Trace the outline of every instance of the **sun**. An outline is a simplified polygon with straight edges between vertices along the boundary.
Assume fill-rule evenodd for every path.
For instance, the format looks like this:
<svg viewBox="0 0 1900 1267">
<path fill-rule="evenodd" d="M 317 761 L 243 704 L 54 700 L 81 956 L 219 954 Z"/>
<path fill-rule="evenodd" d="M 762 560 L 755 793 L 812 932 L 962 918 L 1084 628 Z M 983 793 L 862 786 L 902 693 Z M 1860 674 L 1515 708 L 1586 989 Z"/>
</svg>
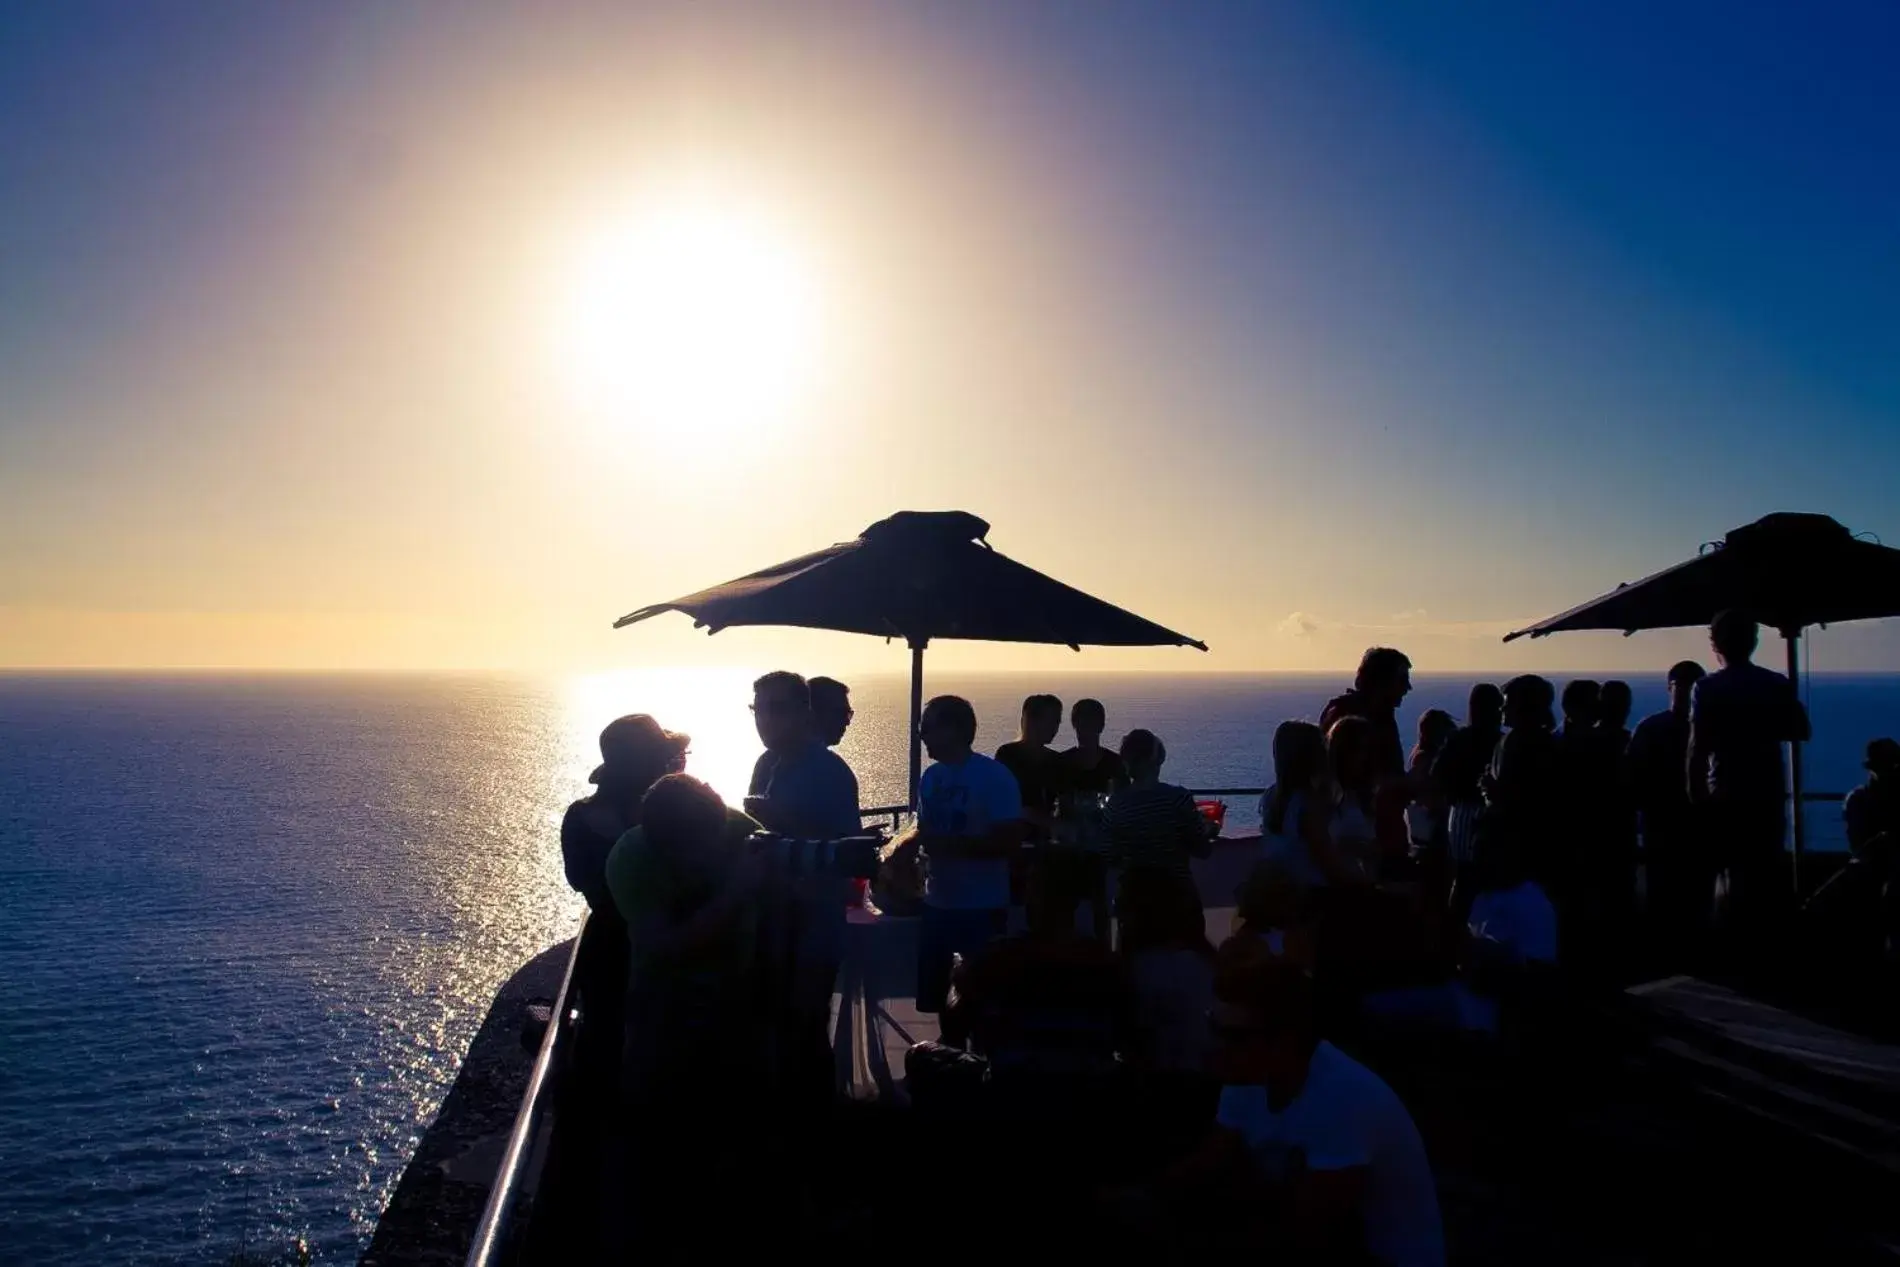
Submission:
<svg viewBox="0 0 1900 1267">
<path fill-rule="evenodd" d="M 806 404 L 818 379 L 824 335 L 822 292 L 814 262 L 793 233 L 736 199 L 687 194 L 650 201 L 610 223 L 583 242 L 568 268 L 555 334 L 556 357 L 568 386 L 583 406 L 618 423 L 639 426 L 644 438 L 704 449 L 787 423 Z"/>
</svg>

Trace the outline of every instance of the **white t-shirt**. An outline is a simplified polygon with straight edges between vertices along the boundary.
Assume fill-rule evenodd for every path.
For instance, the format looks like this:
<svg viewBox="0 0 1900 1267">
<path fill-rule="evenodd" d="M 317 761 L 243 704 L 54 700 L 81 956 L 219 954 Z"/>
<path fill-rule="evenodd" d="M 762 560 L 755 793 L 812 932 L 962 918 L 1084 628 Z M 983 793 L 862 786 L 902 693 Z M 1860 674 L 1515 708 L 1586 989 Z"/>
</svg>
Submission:
<svg viewBox="0 0 1900 1267">
<path fill-rule="evenodd" d="M 1523 962 L 1555 963 L 1558 952 L 1557 916 L 1553 905 L 1539 884 L 1529 881 L 1508 890 L 1480 892 L 1473 901 L 1468 923 L 1472 936 L 1497 942 Z M 1461 980 L 1454 984 L 1460 1023 L 1465 1029 L 1495 1033 L 1499 1027 L 1498 1000 L 1476 992 Z"/>
<path fill-rule="evenodd" d="M 1271 1111 L 1265 1086 L 1245 1085 L 1223 1087 L 1217 1114 L 1218 1123 L 1242 1136 L 1261 1176 L 1277 1183 L 1302 1169 L 1316 1171 L 1366 1167 L 1368 1175 L 1362 1215 L 1367 1248 L 1380 1262 L 1399 1267 L 1438 1267 L 1446 1262 L 1443 1232 L 1433 1175 L 1420 1134 L 1398 1096 L 1374 1073 L 1325 1041 L 1314 1050 L 1305 1085 L 1279 1114 Z"/>
<path fill-rule="evenodd" d="M 997 824 L 1021 819 L 1021 791 L 1013 774 L 998 761 L 974 752 L 957 764 L 938 762 L 923 773 L 919 793 L 919 828 L 925 832 L 970 837 L 986 836 Z M 929 857 L 925 902 L 941 909 L 993 910 L 1009 907 L 1010 863 L 1006 858 L 939 857 Z"/>
</svg>

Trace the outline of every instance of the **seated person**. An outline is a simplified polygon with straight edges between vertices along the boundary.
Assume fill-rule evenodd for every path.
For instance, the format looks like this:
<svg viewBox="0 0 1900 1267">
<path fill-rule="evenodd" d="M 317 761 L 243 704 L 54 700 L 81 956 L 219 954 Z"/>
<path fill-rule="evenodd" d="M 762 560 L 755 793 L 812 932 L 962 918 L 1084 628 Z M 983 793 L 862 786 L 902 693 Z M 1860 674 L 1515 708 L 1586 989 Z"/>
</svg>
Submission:
<svg viewBox="0 0 1900 1267">
<path fill-rule="evenodd" d="M 1525 988 L 1534 988 L 1537 974 L 1557 961 L 1558 923 L 1555 907 L 1541 886 L 1529 877 L 1521 853 L 1507 838 L 1488 842 L 1476 866 L 1478 892 L 1472 905 L 1456 978 L 1443 984 L 1384 991 L 1367 996 L 1363 1004 L 1368 1015 L 1388 1021 L 1420 1023 L 1431 1027 L 1494 1035 L 1499 1031 L 1501 1002 Z"/>
<path fill-rule="evenodd" d="M 1248 1248 L 1294 1258 L 1437 1267 L 1446 1257 L 1434 1179 L 1420 1135 L 1401 1100 L 1378 1076 L 1314 1033 L 1311 978 L 1270 954 L 1256 937 L 1229 938 L 1217 956 L 1213 1013 L 1214 1069 L 1223 1085 L 1215 1125 L 1199 1149 L 1164 1175 L 1157 1193 L 1166 1203 L 1188 1194 L 1213 1192 L 1224 1177 L 1237 1181 L 1236 1201 L 1213 1216 L 1214 1235 L 1221 1248 Z"/>
</svg>

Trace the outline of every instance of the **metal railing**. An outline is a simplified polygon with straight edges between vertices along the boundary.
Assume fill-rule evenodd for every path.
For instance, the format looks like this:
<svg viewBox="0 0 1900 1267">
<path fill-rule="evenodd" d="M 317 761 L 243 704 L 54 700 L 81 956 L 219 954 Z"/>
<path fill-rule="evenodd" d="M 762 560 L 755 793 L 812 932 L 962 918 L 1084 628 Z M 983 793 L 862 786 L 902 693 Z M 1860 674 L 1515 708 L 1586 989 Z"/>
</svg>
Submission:
<svg viewBox="0 0 1900 1267">
<path fill-rule="evenodd" d="M 567 1055 L 568 1038 L 577 1015 L 571 998 L 576 966 L 589 921 L 583 912 L 547 1028 L 538 1051 L 509 1139 L 465 1262 L 465 1267 L 500 1267 L 510 1261 L 526 1204 L 532 1201 L 532 1179 L 545 1159 L 537 1145 L 545 1138 L 542 1128 L 556 1096 L 552 1071 Z"/>
</svg>

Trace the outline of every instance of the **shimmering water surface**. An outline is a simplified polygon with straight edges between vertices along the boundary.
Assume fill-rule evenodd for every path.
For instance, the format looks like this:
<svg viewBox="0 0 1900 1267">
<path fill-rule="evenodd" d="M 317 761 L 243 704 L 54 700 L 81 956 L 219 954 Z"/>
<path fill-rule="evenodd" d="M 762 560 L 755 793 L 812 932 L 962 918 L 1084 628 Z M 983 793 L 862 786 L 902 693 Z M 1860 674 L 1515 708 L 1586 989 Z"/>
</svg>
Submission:
<svg viewBox="0 0 1900 1267">
<path fill-rule="evenodd" d="M 584 789 L 599 725 L 615 713 L 644 709 L 695 735 L 691 767 L 736 801 L 755 752 L 746 672 L 710 670 L 625 673 L 558 683 L 476 677 L 0 677 L 0 954 L 10 987 L 0 1013 L 0 1241 L 6 1261 L 42 1264 L 222 1264 L 242 1239 L 275 1252 L 306 1236 L 320 1261 L 349 1262 L 359 1253 L 498 985 L 530 955 L 570 933 L 580 906 L 562 881 L 555 830 L 566 802 Z M 1261 783 L 1270 728 L 1284 716 L 1312 716 L 1338 683 L 1314 677 L 1129 676 L 932 680 L 931 690 L 960 690 L 978 705 L 986 747 L 1010 737 L 1020 696 L 1034 688 L 1105 700 L 1112 734 L 1144 724 L 1168 741 L 1171 777 L 1197 786 Z M 1819 736 L 1810 753 L 1811 786 L 1842 790 L 1858 778 L 1859 747 L 1870 735 L 1900 732 L 1900 678 L 1818 678 L 1811 695 Z M 906 686 L 896 677 L 854 681 L 857 722 L 845 746 L 871 804 L 903 799 Z M 1458 705 L 1468 681 L 1424 678 L 1408 709 Z M 1817 837 L 1838 841 L 1835 809 L 1813 811 Z M 1638 714 L 1662 703 L 1655 684 L 1638 683 Z M 1252 807 L 1236 804 L 1229 822 L 1250 823 Z"/>
</svg>

